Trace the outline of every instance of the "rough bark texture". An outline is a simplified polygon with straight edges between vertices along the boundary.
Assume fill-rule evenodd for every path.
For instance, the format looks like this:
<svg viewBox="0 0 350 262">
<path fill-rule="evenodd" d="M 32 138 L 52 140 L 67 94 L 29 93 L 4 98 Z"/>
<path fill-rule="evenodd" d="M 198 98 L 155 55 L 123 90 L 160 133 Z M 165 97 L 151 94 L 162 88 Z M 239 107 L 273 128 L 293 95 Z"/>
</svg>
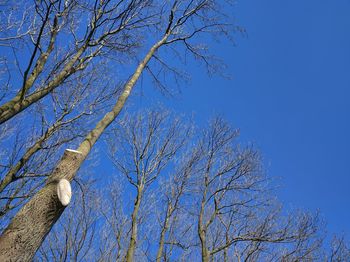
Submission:
<svg viewBox="0 0 350 262">
<path fill-rule="evenodd" d="M 66 150 L 62 159 L 50 177 L 46 185 L 19 211 L 5 230 L 0 238 L 0 261 L 30 261 L 33 257 L 53 225 L 63 212 L 64 208 L 59 202 L 56 190 L 57 183 L 60 179 L 64 178 L 70 181 L 73 179 L 81 165 L 93 146 L 104 131 L 120 113 L 132 90 L 140 76 L 143 70 L 158 48 L 164 44 L 169 34 L 168 32 L 160 41 L 153 45 L 130 79 L 126 84 L 123 91 L 112 110 L 105 115 L 97 124 L 95 128 L 91 131 L 80 145 L 78 151 L 70 150 Z M 32 103 L 40 99 L 42 91 L 48 93 L 51 88 L 50 86 L 39 92 L 34 94 L 35 98 L 23 101 L 26 105 L 17 105 L 19 110 L 11 111 L 10 117 L 0 114 L 0 123 L 4 122 L 17 112 L 19 112 Z M 133 257 L 136 241 L 135 237 L 135 241 L 131 240 L 131 244 L 134 243 L 129 261 L 133 261 Z M 78 59 L 81 54 L 78 52 L 74 57 Z"/>
<path fill-rule="evenodd" d="M 58 199 L 56 187 L 59 180 L 60 179 L 64 178 L 70 181 L 80 166 L 84 158 L 83 155 L 76 151 L 66 150 L 63 157 L 52 174 L 46 185 L 37 193 L 34 196 L 16 215 L 10 224 L 5 230 L 0 238 L 0 261 L 31 261 L 42 242 L 54 224 L 63 212 L 64 207 Z"/>
</svg>

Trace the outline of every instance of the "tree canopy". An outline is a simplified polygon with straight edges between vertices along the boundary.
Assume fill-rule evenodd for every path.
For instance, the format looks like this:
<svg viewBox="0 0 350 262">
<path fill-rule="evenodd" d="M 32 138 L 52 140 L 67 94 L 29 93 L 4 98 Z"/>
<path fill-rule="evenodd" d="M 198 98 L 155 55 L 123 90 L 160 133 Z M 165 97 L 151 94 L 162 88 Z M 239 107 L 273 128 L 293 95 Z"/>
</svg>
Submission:
<svg viewBox="0 0 350 262">
<path fill-rule="evenodd" d="M 149 0 L 42 0 L 38 1 L 0 1 L 0 148 L 0 214 L 1 218 L 0 261 L 29 261 L 33 259 L 53 261 L 78 260 L 110 261 L 121 260 L 177 260 L 201 257 L 203 261 L 216 260 L 258 261 L 262 259 L 274 261 L 310 260 L 329 257 L 335 261 L 348 256 L 349 250 L 342 238 L 336 238 L 330 256 L 322 248 L 321 224 L 317 215 L 299 211 L 286 214 L 271 192 L 271 187 L 264 173 L 259 153 L 252 146 L 240 145 L 237 139 L 239 133 L 218 116 L 201 129 L 162 108 L 144 109 L 141 113 L 122 112 L 130 96 L 134 94 L 141 77 L 147 78 L 154 87 L 148 96 L 157 92 L 171 96 L 174 87 L 180 87 L 191 73 L 185 69 L 186 63 L 199 62 L 207 74 L 220 73 L 223 67 L 210 48 L 209 39 L 230 41 L 234 32 L 245 32 L 235 23 L 231 13 L 235 1 L 196 0 L 153 1 Z M 106 150 L 110 161 L 115 167 L 115 178 L 102 178 L 98 171 L 100 167 L 92 161 L 99 151 Z M 57 194 L 62 181 L 73 184 L 73 202 L 66 206 Z M 106 144 L 95 144 L 100 139 Z"/>
</svg>

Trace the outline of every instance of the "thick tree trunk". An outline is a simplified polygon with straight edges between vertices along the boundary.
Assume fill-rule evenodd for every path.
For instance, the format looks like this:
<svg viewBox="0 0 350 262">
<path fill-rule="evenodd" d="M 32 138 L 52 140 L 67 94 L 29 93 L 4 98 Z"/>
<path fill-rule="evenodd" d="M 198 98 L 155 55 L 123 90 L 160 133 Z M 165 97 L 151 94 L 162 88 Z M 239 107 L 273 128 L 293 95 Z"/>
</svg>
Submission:
<svg viewBox="0 0 350 262">
<path fill-rule="evenodd" d="M 60 179 L 64 178 L 71 181 L 84 159 L 84 155 L 76 151 L 70 150 L 66 150 L 63 157 L 52 174 L 46 185 L 18 212 L 0 238 L 0 261 L 31 261 L 42 242 L 54 224 L 63 212 L 64 207 L 59 200 L 57 194 L 57 184 Z"/>
<path fill-rule="evenodd" d="M 30 261 L 52 227 L 63 212 L 64 208 L 58 201 L 57 190 L 56 186 L 60 179 L 66 178 L 69 182 L 73 179 L 81 165 L 93 146 L 104 131 L 120 113 L 132 90 L 144 69 L 147 64 L 159 47 L 165 43 L 169 33 L 167 33 L 162 39 L 152 46 L 141 63 L 138 66 L 133 75 L 124 87 L 123 91 L 112 110 L 105 115 L 97 124 L 95 128 L 91 131 L 80 145 L 78 151 L 70 150 L 66 150 L 63 157 L 50 177 L 46 185 L 27 203 L 23 207 L 16 215 L 0 237 L 0 261 Z M 130 251 L 131 257 L 128 261 L 132 261 L 134 251 Z M 0 125 L 4 119 L 0 114 Z M 133 245 L 136 246 L 136 237 Z"/>
</svg>

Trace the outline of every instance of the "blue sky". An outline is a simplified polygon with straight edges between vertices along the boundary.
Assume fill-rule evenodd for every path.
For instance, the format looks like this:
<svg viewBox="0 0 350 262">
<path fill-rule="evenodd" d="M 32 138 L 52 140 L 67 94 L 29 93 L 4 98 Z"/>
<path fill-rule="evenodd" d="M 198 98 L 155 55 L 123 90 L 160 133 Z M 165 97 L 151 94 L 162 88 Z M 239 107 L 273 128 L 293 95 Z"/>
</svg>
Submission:
<svg viewBox="0 0 350 262">
<path fill-rule="evenodd" d="M 247 37 L 236 36 L 236 45 L 224 42 L 217 44 L 215 48 L 228 66 L 232 79 L 228 80 L 217 77 L 210 78 L 204 75 L 203 69 L 192 68 L 192 81 L 188 88 L 182 88 L 182 95 L 170 103 L 179 110 L 185 112 L 195 112 L 196 120 L 202 122 L 214 114 L 221 114 L 234 126 L 240 128 L 242 141 L 252 142 L 261 150 L 268 175 L 274 178 L 280 186 L 277 194 L 286 207 L 320 210 L 328 225 L 328 233 L 344 233 L 350 237 L 350 170 L 348 166 L 350 162 L 350 125 L 349 121 L 350 105 L 350 0 L 295 0 L 291 1 L 269 0 L 243 0 L 238 2 L 232 11 L 237 18 L 237 22 L 247 30 Z M 144 99 L 153 99 L 146 95 Z"/>
</svg>

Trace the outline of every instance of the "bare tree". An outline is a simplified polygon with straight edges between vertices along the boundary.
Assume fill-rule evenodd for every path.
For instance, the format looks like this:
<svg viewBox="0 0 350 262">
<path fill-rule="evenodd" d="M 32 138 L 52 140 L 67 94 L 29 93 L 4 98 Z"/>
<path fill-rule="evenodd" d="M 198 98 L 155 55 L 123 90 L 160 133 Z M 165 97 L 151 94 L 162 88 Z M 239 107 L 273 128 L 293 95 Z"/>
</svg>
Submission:
<svg viewBox="0 0 350 262">
<path fill-rule="evenodd" d="M 136 260 L 141 260 L 145 257 L 159 261 L 192 256 L 196 257 L 200 254 L 203 261 L 216 260 L 229 261 L 231 257 L 241 261 L 280 261 L 313 260 L 319 258 L 322 240 L 319 229 L 320 224 L 317 217 L 304 212 L 293 211 L 290 215 L 284 215 L 270 192 L 270 186 L 262 171 L 259 155 L 252 147 L 242 147 L 236 143 L 238 132 L 230 127 L 220 118 L 214 119 L 202 135 L 192 139 L 191 148 L 183 150 L 184 154 L 178 156 L 170 171 L 164 170 L 162 179 L 153 181 L 153 186 L 147 190 L 139 188 L 143 181 L 148 181 L 149 173 L 144 168 L 148 166 L 143 161 L 151 163 L 153 158 L 148 155 L 149 151 L 156 155 L 157 149 L 146 149 L 154 144 L 162 145 L 162 137 L 168 133 L 163 131 L 161 136 L 151 132 L 148 118 L 131 117 L 122 123 L 122 127 L 130 125 L 128 130 L 122 129 L 111 138 L 109 144 L 116 144 L 122 154 L 117 155 L 112 159 L 128 182 L 137 188 L 130 221 L 130 239 L 126 253 L 126 260 L 133 260 L 128 254 L 134 254 L 137 247 L 142 255 Z M 143 206 L 142 198 L 146 192 L 153 192 L 157 197 L 145 204 L 158 215 L 144 216 L 138 221 L 139 209 Z M 145 250 L 141 251 L 142 247 L 138 240 L 146 238 Z M 150 246 L 154 247 L 156 252 L 148 250 Z M 153 222 L 158 220 L 158 226 Z M 142 121 L 148 123 L 142 125 Z"/>
<path fill-rule="evenodd" d="M 111 184 L 109 182 L 110 187 L 106 186 L 105 194 L 100 194 L 101 201 L 101 205 L 99 209 L 100 216 L 104 221 L 100 231 L 100 240 L 98 247 L 99 252 L 98 252 L 96 261 L 122 261 L 125 257 L 128 242 L 126 240 L 130 238 L 130 224 L 129 217 L 125 211 L 125 207 L 133 204 L 122 196 L 126 194 L 125 190 L 126 188 L 124 183 L 120 183 L 120 177 L 116 176 Z"/>
<path fill-rule="evenodd" d="M 177 160 L 175 169 L 163 183 L 159 184 L 160 190 L 162 193 L 164 199 L 162 203 L 161 203 L 163 207 L 158 207 L 161 211 L 159 220 L 160 226 L 157 251 L 156 256 L 156 261 L 161 261 L 162 257 L 166 261 L 172 254 L 174 247 L 179 247 L 182 249 L 187 249 L 189 245 L 176 238 L 186 239 L 189 243 L 191 238 L 189 229 L 192 225 L 189 223 L 184 223 L 186 212 L 183 210 L 185 206 L 183 202 L 186 195 L 188 195 L 192 188 L 191 177 L 195 172 L 197 165 L 199 161 L 201 152 L 196 149 L 195 150 L 185 155 Z"/>
<path fill-rule="evenodd" d="M 259 155 L 252 146 L 244 147 L 237 143 L 238 133 L 219 118 L 215 119 L 201 132 L 197 128 L 194 136 L 187 135 L 190 129 L 184 128 L 184 124 L 162 110 L 130 114 L 119 120 L 108 134 L 106 141 L 109 146 L 109 156 L 119 172 L 115 176 L 115 182 L 104 186 L 104 192 L 99 194 L 99 201 L 94 207 L 93 219 L 99 219 L 99 231 L 92 227 L 82 227 L 83 223 L 78 221 L 90 221 L 92 215 L 81 213 L 87 217 L 82 219 L 77 212 L 77 219 L 67 219 L 67 228 L 86 231 L 85 235 L 94 235 L 94 242 L 88 256 L 95 261 L 120 261 L 127 260 L 186 261 L 190 260 L 215 261 L 346 261 L 349 252 L 344 238 L 335 238 L 332 243 L 331 252 L 327 252 L 323 241 L 322 223 L 316 215 L 296 210 L 286 212 L 276 200 L 262 169 Z M 79 239 L 61 233 L 66 231 L 61 229 L 50 236 L 62 239 L 71 238 L 73 242 L 65 241 L 63 245 L 56 241 L 47 240 L 37 257 L 50 257 L 54 251 L 57 257 L 64 257 L 68 260 L 77 261 L 74 251 Z M 83 242 L 81 250 L 91 245 L 89 241 Z"/>
<path fill-rule="evenodd" d="M 119 114 L 139 78 L 153 57 L 164 67 L 166 65 L 156 54 L 160 47 L 174 48 L 179 43 L 192 54 L 206 62 L 206 49 L 196 48 L 191 41 L 201 33 L 216 33 L 225 32 L 226 25 L 225 21 L 226 17 L 221 14 L 219 4 L 215 1 L 204 0 L 202 1 L 176 1 L 160 3 L 152 6 L 150 1 L 97 1 L 91 6 L 76 1 L 68 2 L 67 6 L 61 1 L 47 2 L 43 1 L 35 5 L 35 10 L 42 19 L 39 28 L 43 28 L 42 34 L 38 31 L 34 38 L 34 47 L 29 64 L 25 70 L 23 84 L 13 99 L 1 106 L 1 122 L 3 123 L 53 91 L 74 73 L 86 69 L 95 56 L 100 55 L 104 46 L 108 52 L 118 50 L 118 43 L 122 42 L 121 49 L 125 52 L 125 47 L 122 40 L 130 40 L 133 44 L 136 38 L 120 32 L 134 32 L 151 24 L 152 28 L 152 34 L 156 39 L 131 76 L 126 82 L 114 106 L 97 124 L 86 136 L 76 150 L 66 150 L 63 157 L 49 177 L 43 188 L 37 192 L 23 208 L 18 212 L 0 238 L 2 260 L 10 258 L 25 260 L 31 259 L 52 226 L 62 213 L 64 208 L 57 197 L 56 187 L 60 180 L 72 180 L 83 162 L 100 136 Z M 68 48 L 68 55 L 64 50 L 59 50 L 57 57 L 62 59 L 53 63 L 51 68 L 44 72 L 44 67 L 47 63 L 51 50 L 51 43 L 55 42 L 63 22 L 73 20 L 67 19 L 79 16 L 90 20 L 81 38 L 81 28 L 77 28 L 73 33 L 71 29 L 72 23 L 65 23 L 70 33 L 74 48 Z M 40 75 L 43 76 L 44 84 L 36 86 L 31 94 L 30 91 Z M 41 38 L 46 31 L 48 36 L 46 48 L 42 48 Z M 37 55 L 37 50 L 47 50 L 41 55 Z"/>
<path fill-rule="evenodd" d="M 16 13 L 2 17 L 5 23 L 2 29 L 4 37 L 0 37 L 0 42 L 13 51 L 12 55 L 4 61 L 8 61 L 13 55 L 16 59 L 20 55 L 29 58 L 23 70 L 18 62 L 18 71 L 9 69 L 7 73 L 12 79 L 17 76 L 21 78 L 22 82 L 7 83 L 7 89 L 13 88 L 16 93 L 10 100 L 0 106 L 0 123 L 3 123 L 46 96 L 78 72 L 83 70 L 88 72 L 90 64 L 106 54 L 126 54 L 138 45 L 138 29 L 148 25 L 153 14 L 150 10 L 151 1 L 92 1 L 88 2 L 75 0 L 71 1 L 54 0 L 50 1 L 36 1 L 33 7 L 23 3 L 23 8 L 15 8 L 9 3 L 6 7 L 10 10 L 17 10 Z M 25 52 L 16 48 L 18 44 L 31 47 Z M 12 24 L 12 20 L 17 18 L 17 28 Z M 65 41 L 65 45 L 58 44 L 61 40 Z"/>
<path fill-rule="evenodd" d="M 330 253 L 325 260 L 332 262 L 334 261 L 338 262 L 342 261 L 346 261 L 349 260 L 350 256 L 350 252 L 349 243 L 347 243 L 344 237 L 336 237 L 336 236 L 332 239 L 331 244 L 331 249 Z"/>
<path fill-rule="evenodd" d="M 282 216 L 279 208 L 274 203 L 273 199 L 269 197 L 269 187 L 261 169 L 259 155 L 252 147 L 243 148 L 234 143 L 239 132 L 231 129 L 221 118 L 215 118 L 198 142 L 198 149 L 201 153 L 201 157 L 196 177 L 196 188 L 193 202 L 197 205 L 191 213 L 197 219 L 197 232 L 201 251 L 202 261 L 219 260 L 228 261 L 230 257 L 235 257 L 239 261 L 250 261 L 265 260 L 264 251 L 270 254 L 277 243 L 291 248 L 289 253 L 275 253 L 279 261 L 283 256 L 286 260 L 289 255 L 297 260 L 312 256 L 313 251 L 317 251 L 320 243 L 317 238 L 318 226 L 317 220 L 313 216 L 304 214 L 287 217 Z M 273 244 L 270 249 L 269 243 Z"/>
<path fill-rule="evenodd" d="M 114 147 L 122 149 L 117 151 L 112 148 L 112 158 L 113 162 L 130 184 L 136 191 L 131 217 L 131 231 L 129 244 L 126 253 L 126 261 L 133 261 L 137 244 L 139 212 L 144 196 L 146 192 L 158 178 L 164 170 L 174 158 L 176 154 L 184 144 L 188 135 L 188 129 L 177 119 L 170 121 L 169 113 L 157 111 L 150 111 L 150 112 L 131 117 L 120 122 L 118 129 L 114 129 L 114 136 L 110 141 L 115 141 Z"/>
<path fill-rule="evenodd" d="M 5 228 L 0 238 L 0 261 L 30 261 L 70 201 L 70 184 L 98 140 L 121 112 L 142 74 L 146 72 L 163 93 L 170 92 L 166 79 L 171 75 L 177 80 L 187 75 L 172 65 L 169 53 L 183 62 L 189 54 L 203 62 L 210 74 L 220 68 L 198 36 L 205 34 L 226 36 L 231 26 L 225 13 L 227 1 L 203 0 L 184 1 L 118 0 L 84 1 L 42 0 L 31 4 L 26 1 L 14 3 L 7 1 L 1 2 L 0 47 L 12 52 L 2 52 L 0 59 L 0 102 L 0 143 L 3 148 L 0 169 L 1 228 Z M 112 231 L 105 230 L 96 238 L 105 240 L 96 254 L 96 260 L 131 260 L 139 254 L 157 261 L 201 256 L 203 261 L 235 259 L 239 261 L 287 261 L 312 260 L 319 257 L 321 242 L 318 236 L 318 218 L 303 212 L 285 216 L 269 194 L 269 188 L 261 169 L 259 155 L 251 146 L 242 148 L 234 142 L 239 133 L 217 118 L 202 135 L 194 140 L 188 152 L 177 159 L 176 155 L 185 142 L 188 131 L 176 120 L 170 125 L 165 114 L 150 112 L 146 117 L 124 118 L 113 131 L 117 143 L 112 155 L 115 164 L 135 191 L 133 207 L 130 215 L 122 210 L 121 193 L 112 190 L 108 198 L 112 204 L 108 209 L 100 208 L 99 213 L 107 227 L 111 227 Z M 83 202 L 80 212 L 68 213 L 65 219 L 70 223 L 58 227 L 41 251 L 42 259 L 76 260 L 83 259 L 96 236 L 90 211 Z M 343 241 L 335 241 L 331 256 L 334 262 L 345 258 L 348 250 Z M 158 215 L 158 226 L 150 222 L 152 210 Z M 69 235 L 70 230 L 76 230 L 77 234 Z M 62 202 L 61 194 L 69 198 Z M 152 231 L 157 233 L 152 236 L 146 233 Z M 64 239 L 64 244 L 53 240 Z M 160 204 L 147 206 L 148 202 Z M 68 144 L 77 150 L 68 149 Z"/>
<path fill-rule="evenodd" d="M 4 154 L 1 159 L 0 176 L 0 203 L 1 216 L 12 217 L 6 213 L 11 213 L 37 191 L 49 174 L 62 151 L 61 149 L 68 143 L 73 143 L 86 133 L 87 128 L 108 100 L 115 96 L 119 89 L 113 90 L 103 87 L 97 92 L 93 91 L 97 76 L 88 78 L 83 74 L 74 79 L 74 88 L 72 88 L 73 83 L 66 83 L 61 89 L 59 93 L 54 92 L 50 94 L 50 107 L 43 103 L 38 103 L 33 107 L 33 111 L 29 112 L 31 117 L 24 119 L 9 129 L 4 125 L 4 130 L 12 131 L 0 141 Z M 98 73 L 100 69 L 96 68 L 95 73 Z M 96 95 L 90 98 L 91 93 Z"/>
</svg>

